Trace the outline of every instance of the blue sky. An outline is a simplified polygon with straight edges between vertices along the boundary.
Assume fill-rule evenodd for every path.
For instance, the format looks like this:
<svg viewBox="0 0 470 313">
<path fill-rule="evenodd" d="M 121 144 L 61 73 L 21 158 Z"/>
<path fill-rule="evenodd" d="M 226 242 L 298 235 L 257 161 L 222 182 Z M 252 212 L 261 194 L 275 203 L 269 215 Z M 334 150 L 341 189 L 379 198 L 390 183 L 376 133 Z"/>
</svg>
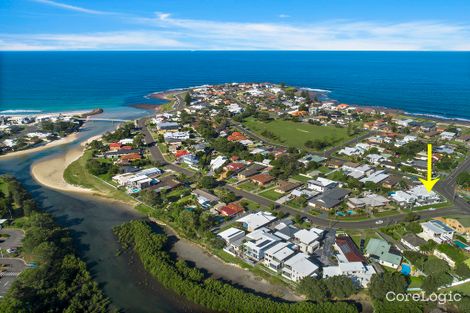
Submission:
<svg viewBox="0 0 470 313">
<path fill-rule="evenodd" d="M 0 50 L 218 50 L 251 50 L 255 49 L 310 50 L 470 50 L 470 1 L 466 0 L 333 0 L 283 1 L 279 0 L 245 1 L 169 0 L 165 1 L 151 0 L 114 1 L 104 0 L 0 0 Z"/>
</svg>

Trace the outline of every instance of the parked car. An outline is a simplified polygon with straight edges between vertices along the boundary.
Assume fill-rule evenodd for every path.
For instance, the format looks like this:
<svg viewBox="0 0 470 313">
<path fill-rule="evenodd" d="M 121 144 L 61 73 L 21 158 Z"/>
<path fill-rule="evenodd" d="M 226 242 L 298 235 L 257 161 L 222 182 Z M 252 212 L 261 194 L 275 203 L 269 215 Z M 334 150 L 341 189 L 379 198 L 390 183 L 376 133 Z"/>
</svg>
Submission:
<svg viewBox="0 0 470 313">
<path fill-rule="evenodd" d="M 374 223 L 378 225 L 383 224 L 383 220 L 379 220 Z"/>
</svg>

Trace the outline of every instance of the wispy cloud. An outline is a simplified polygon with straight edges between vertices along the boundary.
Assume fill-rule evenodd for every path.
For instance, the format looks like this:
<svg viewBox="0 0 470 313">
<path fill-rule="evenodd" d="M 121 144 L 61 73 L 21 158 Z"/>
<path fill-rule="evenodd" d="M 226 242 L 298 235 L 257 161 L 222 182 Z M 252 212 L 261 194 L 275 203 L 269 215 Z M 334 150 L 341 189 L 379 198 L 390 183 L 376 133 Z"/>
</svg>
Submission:
<svg viewBox="0 0 470 313">
<path fill-rule="evenodd" d="M 188 44 L 174 39 L 174 35 L 162 32 L 154 31 L 124 31 L 120 32 L 106 32 L 78 34 L 45 34 L 23 35 L 0 35 L 0 50 L 27 50 L 31 51 L 38 50 L 140 50 L 163 49 L 188 49 Z"/>
<path fill-rule="evenodd" d="M 89 9 L 77 6 L 67 4 L 59 2 L 48 0 L 32 0 L 32 1 L 43 4 L 59 8 L 66 10 L 79 12 L 88 14 L 101 15 L 108 14 L 112 14 L 112 12 L 101 11 Z"/>
<path fill-rule="evenodd" d="M 286 14 L 285 14 L 281 14 L 280 13 L 279 18 L 288 18 L 291 16 Z"/>
<path fill-rule="evenodd" d="M 238 22 L 177 18 L 169 13 L 157 12 L 152 17 L 121 15 L 119 28 L 124 29 L 131 26 L 140 30 L 107 32 L 73 33 L 26 34 L 18 35 L 0 34 L 0 50 L 46 50 L 127 49 L 131 50 L 144 49 L 249 50 L 263 49 L 268 50 L 469 50 L 470 24 L 462 24 L 437 21 L 414 21 L 403 23 L 388 23 L 367 21 L 334 20 L 304 24 L 287 21 L 272 23 Z"/>
</svg>

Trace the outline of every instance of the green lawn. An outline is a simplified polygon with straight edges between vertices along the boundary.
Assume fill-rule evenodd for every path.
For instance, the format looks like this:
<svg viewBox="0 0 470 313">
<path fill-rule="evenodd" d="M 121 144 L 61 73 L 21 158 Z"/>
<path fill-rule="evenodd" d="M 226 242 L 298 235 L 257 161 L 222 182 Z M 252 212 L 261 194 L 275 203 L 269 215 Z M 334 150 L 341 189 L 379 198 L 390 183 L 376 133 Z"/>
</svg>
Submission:
<svg viewBox="0 0 470 313">
<path fill-rule="evenodd" d="M 308 182 L 306 181 L 311 180 L 311 178 L 298 174 L 297 175 L 293 175 L 291 178 L 297 181 L 302 182 Z"/>
<path fill-rule="evenodd" d="M 447 289 L 443 289 L 446 291 L 459 292 L 467 296 L 470 296 L 470 282 L 468 282 L 461 285 L 452 287 Z"/>
<path fill-rule="evenodd" d="M 259 186 L 249 181 L 247 181 L 237 186 L 244 190 L 249 192 L 253 192 L 253 191 L 258 189 L 259 187 Z"/>
<path fill-rule="evenodd" d="M 274 201 L 277 200 L 283 196 L 283 194 L 277 192 L 273 189 L 269 189 L 264 191 L 260 193 L 259 194 L 259 195 L 267 198 Z"/>
<path fill-rule="evenodd" d="M 423 278 L 419 276 L 411 276 L 410 279 L 410 286 L 409 284 L 408 288 L 420 288 L 422 285 Z"/>
<path fill-rule="evenodd" d="M 331 126 L 320 126 L 304 123 L 289 121 L 278 119 L 267 122 L 263 122 L 253 118 L 248 118 L 244 123 L 245 126 L 260 135 L 265 131 L 269 131 L 278 137 L 275 139 L 271 139 L 267 138 L 268 141 L 272 141 L 293 147 L 304 148 L 304 143 L 309 140 L 329 138 L 333 139 L 335 145 L 339 144 L 351 138 L 347 133 L 347 128 L 339 128 Z"/>
<path fill-rule="evenodd" d="M 135 203 L 135 201 L 133 198 L 121 191 L 112 187 L 97 177 L 89 173 L 86 167 L 86 161 L 92 157 L 91 151 L 87 150 L 82 157 L 73 162 L 68 166 L 64 172 L 64 180 L 70 184 L 94 190 L 107 197 L 114 199 L 128 202 Z"/>
</svg>

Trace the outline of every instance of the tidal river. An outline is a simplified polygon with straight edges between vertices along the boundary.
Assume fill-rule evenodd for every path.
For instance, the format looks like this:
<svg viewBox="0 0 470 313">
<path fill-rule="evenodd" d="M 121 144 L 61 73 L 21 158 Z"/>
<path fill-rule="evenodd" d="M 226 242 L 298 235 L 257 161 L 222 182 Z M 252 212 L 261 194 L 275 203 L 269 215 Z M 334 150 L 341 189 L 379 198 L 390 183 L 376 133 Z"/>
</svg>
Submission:
<svg viewBox="0 0 470 313">
<path fill-rule="evenodd" d="M 60 192 L 46 188 L 36 182 L 32 177 L 30 171 L 31 166 L 35 161 L 62 153 L 77 146 L 82 141 L 116 127 L 110 123 L 102 122 L 92 122 L 85 125 L 80 133 L 78 141 L 32 154 L 23 155 L 9 159 L 0 159 L 0 173 L 13 175 L 22 182 L 46 211 L 54 215 L 58 223 L 72 230 L 80 256 L 87 262 L 89 269 L 100 286 L 116 307 L 126 312 L 202 312 L 202 308 L 165 289 L 145 272 L 140 262 L 132 261 L 130 257 L 126 255 L 116 256 L 119 246 L 113 236 L 112 227 L 133 219 L 142 218 L 137 212 L 130 207 L 121 203 L 103 200 L 99 198 L 80 194 Z"/>
<path fill-rule="evenodd" d="M 63 183 L 62 172 L 65 163 L 69 162 L 79 154 L 81 143 L 93 137 L 113 129 L 116 125 L 106 122 L 86 122 L 75 141 L 41 151 L 16 155 L 12 157 L 0 158 L 0 174 L 11 174 L 24 184 L 44 210 L 52 214 L 59 224 L 72 230 L 78 253 L 87 263 L 89 269 L 105 293 L 111 300 L 113 305 L 125 312 L 207 312 L 209 311 L 165 289 L 147 273 L 134 255 L 118 255 L 119 246 L 112 233 L 112 228 L 127 221 L 144 217 L 129 205 L 81 192 L 73 188 L 65 188 L 59 191 L 46 187 Z M 229 281 L 241 287 L 269 297 L 291 301 L 300 301 L 300 297 L 287 287 L 271 283 L 242 268 L 230 265 L 208 254 L 205 250 L 185 239 L 173 241 L 172 251 L 177 257 L 187 260 L 196 266 L 205 269 L 207 273 L 213 277 Z M 39 169 L 49 173 L 40 175 L 42 184 L 36 182 L 31 173 L 32 166 L 36 175 Z M 164 231 L 175 239 L 175 232 L 164 226 Z M 135 118 L 140 117 L 135 115 L 124 118 Z"/>
</svg>

